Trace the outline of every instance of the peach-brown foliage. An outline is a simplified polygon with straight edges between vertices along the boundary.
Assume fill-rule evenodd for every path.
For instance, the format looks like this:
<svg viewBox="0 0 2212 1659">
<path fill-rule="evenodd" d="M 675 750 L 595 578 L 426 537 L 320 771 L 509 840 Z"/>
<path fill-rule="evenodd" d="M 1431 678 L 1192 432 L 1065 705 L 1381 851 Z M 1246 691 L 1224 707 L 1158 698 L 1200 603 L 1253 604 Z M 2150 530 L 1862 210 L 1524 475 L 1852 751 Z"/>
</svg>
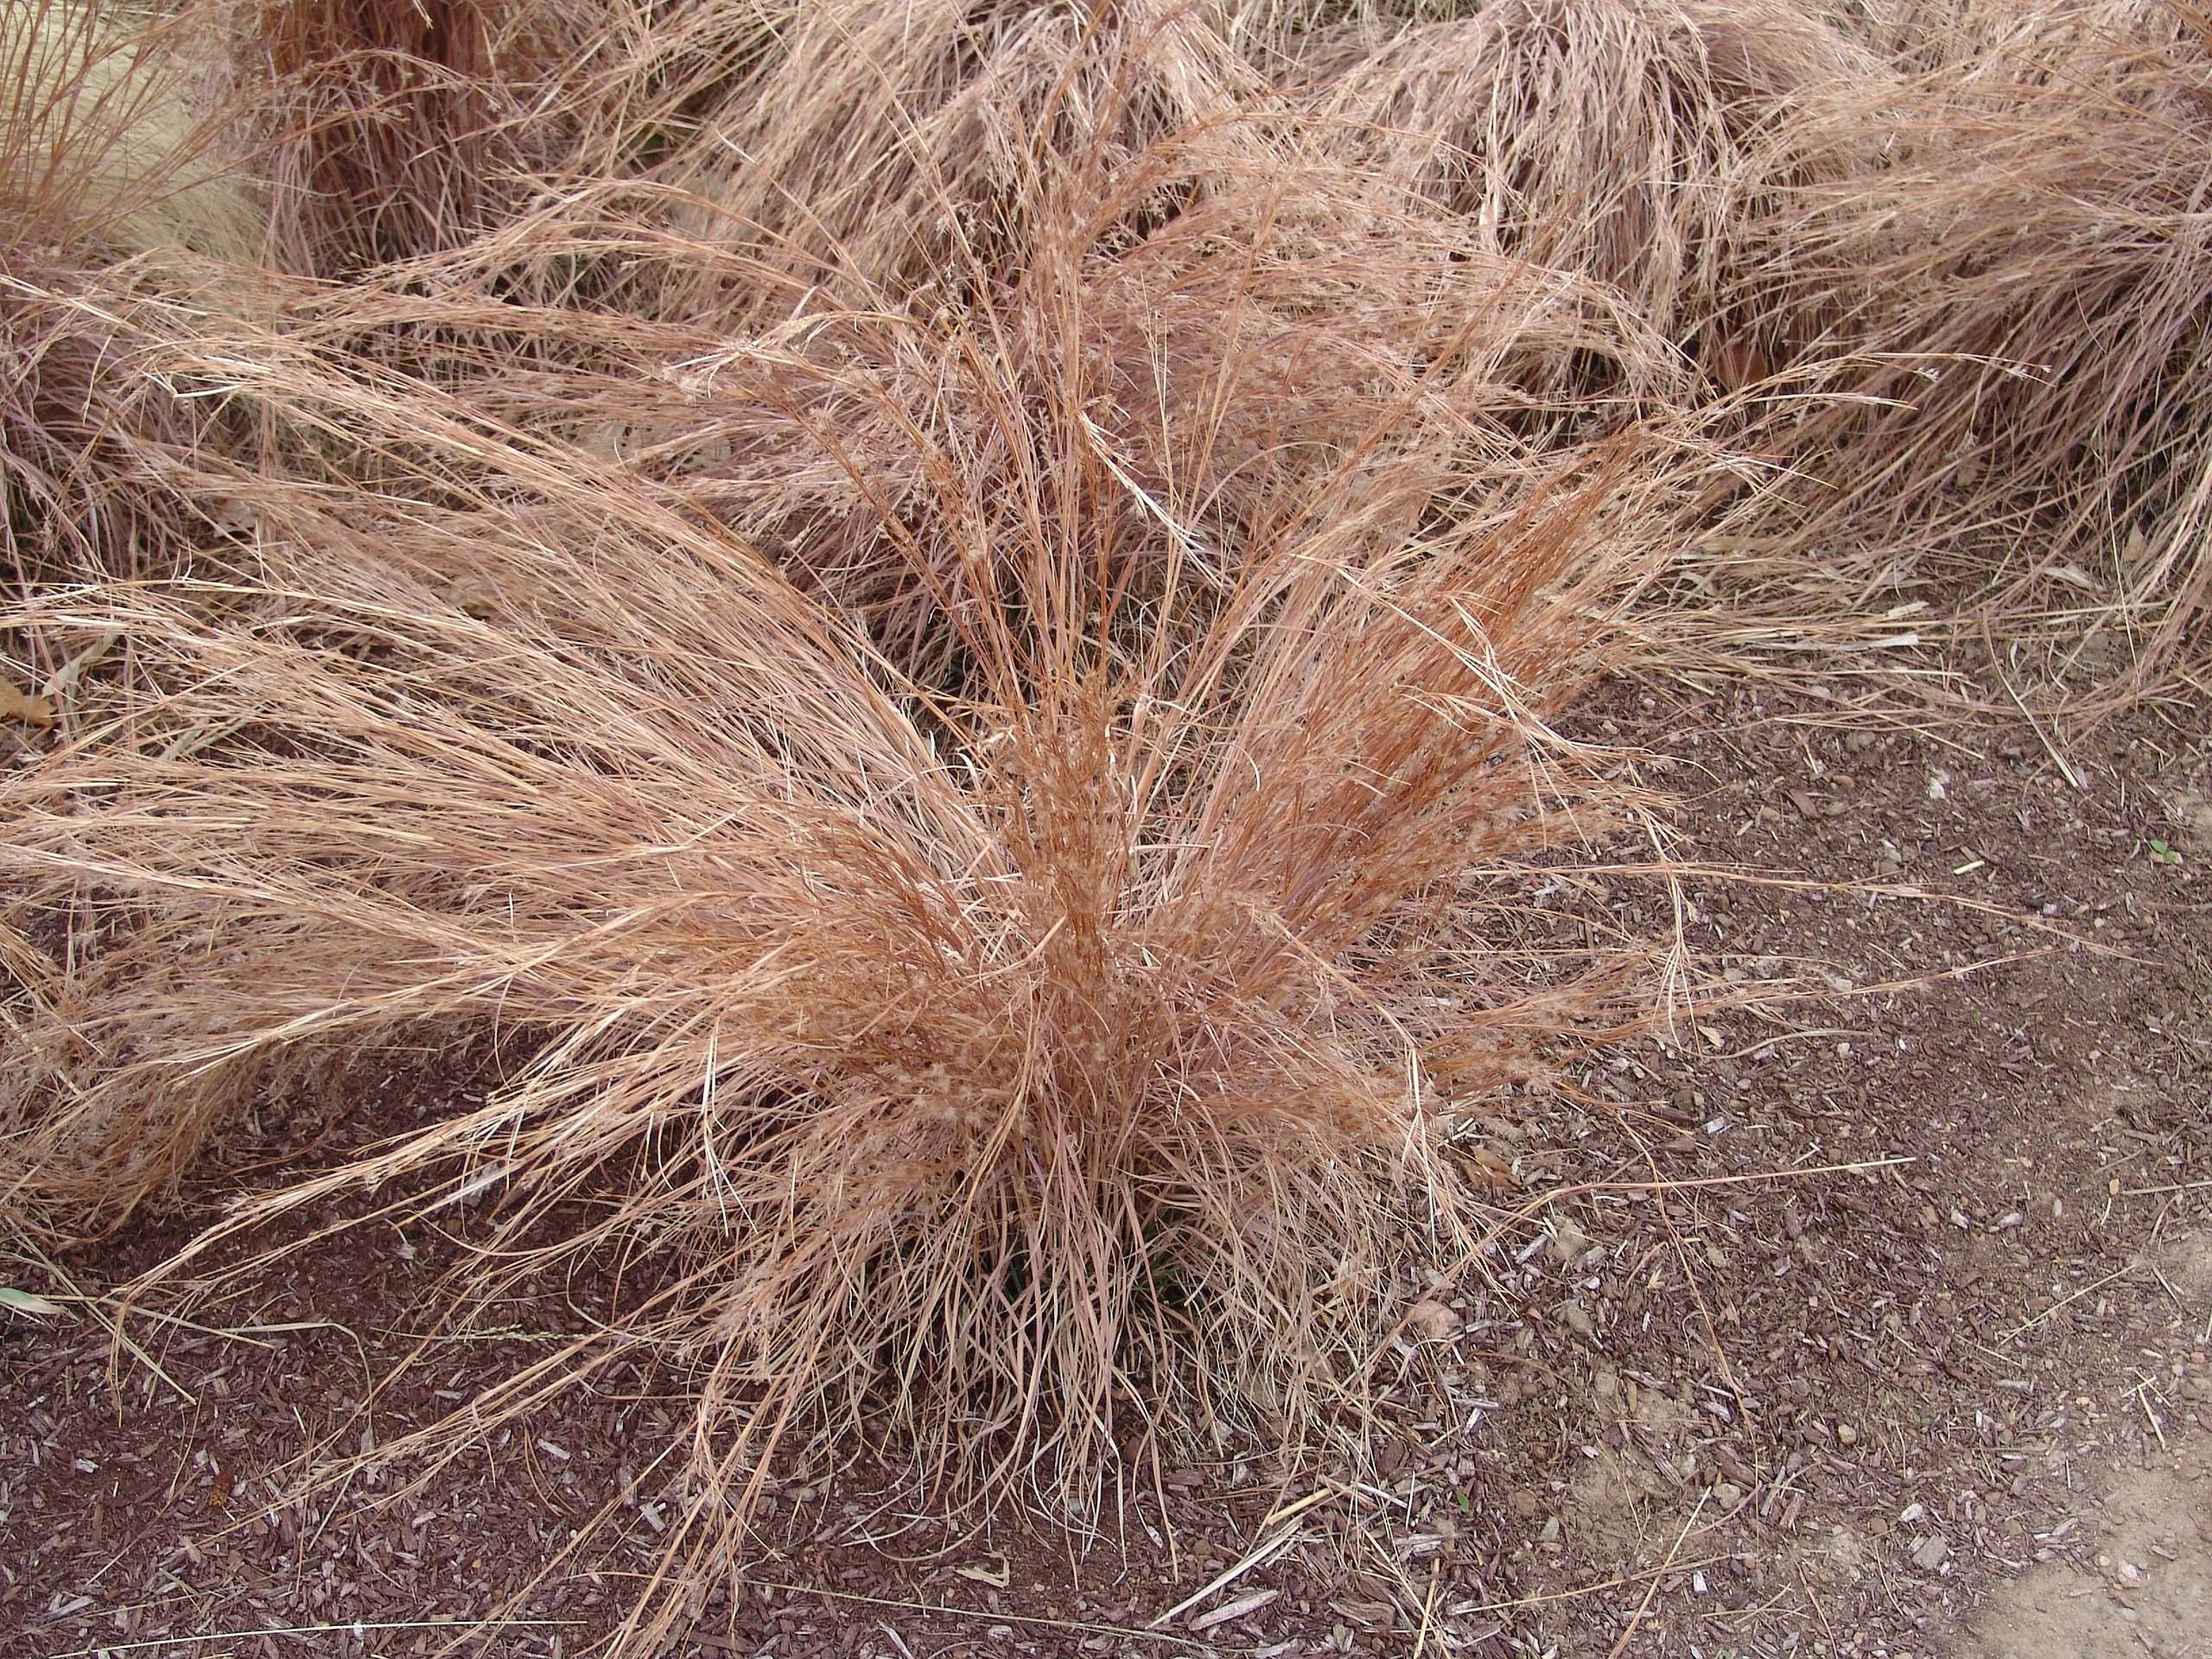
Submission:
<svg viewBox="0 0 2212 1659">
<path fill-rule="evenodd" d="M 625 1312 L 397 1449 L 435 1454 L 648 1342 L 677 1363 L 694 1409 L 678 1523 L 626 1634 L 649 1652 L 698 1580 L 732 1562 L 760 1474 L 800 1434 L 901 1449 L 942 1491 L 1089 1505 L 1135 1434 L 1245 1431 L 1294 1447 L 1357 1393 L 1408 1249 L 1440 1263 L 1465 1243 L 1459 1125 L 1556 1048 L 1633 1029 L 1657 1004 L 1653 942 L 1528 924 L 1538 875 L 1643 809 L 1613 764 L 1546 723 L 1608 658 L 1621 615 L 1716 503 L 1802 563 L 1845 530 L 1925 546 L 1993 520 L 2050 530 L 2058 557 L 2148 524 L 2139 577 L 2180 629 L 2205 576 L 2203 40 L 2136 8 L 1827 16 L 1769 0 L 1510 0 L 1504 4 L 1024 0 L 528 7 L 221 5 L 238 121 L 278 207 L 254 302 L 224 304 L 79 230 L 7 242 L 0 341 L 34 370 L 0 397 L 15 547 L 83 546 L 111 580 L 19 582 L 0 617 L 11 682 L 100 658 L 37 761 L 0 772 L 0 1209 L 50 1235 L 96 1232 L 166 1190 L 288 1068 L 497 1039 L 488 1097 L 250 1201 L 183 1256 L 365 1185 L 378 1214 L 419 1218 L 496 1193 L 463 1292 L 608 1252 L 653 1268 Z M 1695 442 L 1704 399 L 1786 477 L 1763 493 Z M 133 582 L 115 549 L 163 535 L 195 555 L 188 574 Z M 61 154 L 15 123 L 11 181 Z M 221 405 L 252 412 L 254 448 L 209 441 Z"/>
<path fill-rule="evenodd" d="M 149 366 L 154 346 L 172 333 L 191 330 L 199 302 L 175 263 L 183 251 L 237 257 L 251 249 L 257 210 L 251 192 L 226 175 L 218 129 L 195 101 L 188 34 L 114 8 L 35 0 L 0 12 L 0 577 L 162 568 L 183 555 L 192 516 L 159 482 L 160 461 L 200 443 L 214 411 L 190 404 Z"/>
<path fill-rule="evenodd" d="M 1412 27 L 1357 32 L 1315 53 L 1305 75 L 1310 114 L 1328 143 L 1346 147 L 1365 169 L 1466 215 L 1492 249 L 1612 284 L 1634 298 L 1654 328 L 1701 352 L 1710 369 L 1732 387 L 1759 377 L 1761 315 L 1728 304 L 1730 283 L 1759 277 L 1745 265 L 1739 225 L 1794 168 L 1790 111 L 1810 92 L 1841 85 L 1860 92 L 1880 69 L 1874 56 L 1789 0 L 1709 5 L 1700 0 L 1510 0 Z"/>
<path fill-rule="evenodd" d="M 852 1424 L 959 1491 L 1049 1490 L 1084 1506 L 1131 1429 L 1229 1422 L 1296 1441 L 1330 1388 L 1354 1387 L 1406 1217 L 1448 1241 L 1462 1224 L 1454 1123 L 1560 1039 L 1635 1023 L 1649 994 L 1641 946 L 1551 954 L 1511 940 L 1529 861 L 1605 831 L 1636 798 L 1542 720 L 1598 663 L 1610 613 L 1650 563 L 1680 497 L 1673 451 L 1631 433 L 1535 465 L 1503 425 L 1484 427 L 1461 332 L 1414 304 L 1395 322 L 1358 304 L 1168 339 L 1134 327 L 1128 284 L 1174 280 L 1077 238 L 958 319 L 814 318 L 804 339 L 668 361 L 675 396 L 747 423 L 722 464 L 768 492 L 843 473 L 845 536 L 944 645 L 913 673 L 866 634 L 798 530 L 774 558 L 703 513 L 682 480 L 606 460 L 465 376 L 439 390 L 278 340 L 209 346 L 200 364 L 261 362 L 296 415 L 378 451 L 406 493 L 304 493 L 223 475 L 257 514 L 252 581 L 57 593 L 4 620 L 48 639 L 127 633 L 139 677 L 54 762 L 6 784 L 5 876 L 34 915 L 68 907 L 113 925 L 50 1001 L 99 1066 L 54 1055 L 65 1090 L 19 1121 L 16 1206 L 80 1226 L 156 1187 L 170 1160 L 124 1154 L 121 1124 L 183 1148 L 234 1110 L 257 1065 L 293 1053 L 496 1029 L 518 1059 L 487 1103 L 249 1208 L 238 1225 L 361 1182 L 398 1182 L 416 1214 L 494 1182 L 507 1198 L 482 1281 L 598 1249 L 648 1246 L 669 1275 L 625 1327 L 696 1366 L 695 1498 L 667 1560 L 680 1577 L 723 1560 L 756 1469 L 794 1427 Z M 1341 430 L 1283 438 L 1247 423 L 1300 382 L 1277 353 L 1364 366 Z M 1541 349 L 1565 289 L 1516 286 L 1486 266 L 1493 364 L 1517 321 Z M 477 1406 L 498 1414 L 588 1374 L 621 1344 L 590 1338 Z M 1256 315 L 1312 226 L 1241 248 Z M 627 1172 L 603 1220 L 562 1224 L 560 1202 Z M 1190 439 L 1186 410 L 1229 416 L 1219 442 Z M 674 1604 L 648 1597 L 636 1619 L 650 1636 Z"/>
<path fill-rule="evenodd" d="M 1175 134 L 1190 148 L 1205 143 L 1231 161 L 1262 152 L 1261 81 L 1196 9 L 1178 0 L 920 0 L 891 8 L 855 0 L 795 8 L 770 62 L 705 113 L 654 175 L 689 191 L 700 203 L 684 219 L 702 238 L 743 251 L 849 304 L 870 295 L 924 293 L 956 308 L 969 288 L 1019 272 L 1039 229 L 1034 219 L 1070 170 L 1097 174 Z M 1154 211 L 1171 210 L 1175 200 L 1165 188 Z M 1185 180 L 1177 196 L 1204 188 L 1202 181 Z"/>
<path fill-rule="evenodd" d="M 189 17 L 153 20 L 126 6 L 87 0 L 21 0 L 0 13 L 0 206 L 10 221 L 6 240 L 54 243 L 128 254 L 171 245 L 229 258 L 249 257 L 257 240 L 259 212 L 251 191 L 241 182 L 216 110 L 201 88 L 208 67 Z"/>
<path fill-rule="evenodd" d="M 563 69 L 579 46 L 575 35 L 612 22 L 607 10 L 514 3 L 512 0 L 216 0 L 201 13 L 231 45 L 230 108 L 252 132 L 258 168 L 271 187 L 271 247 L 294 269 L 339 276 L 379 261 L 456 246 L 520 198 L 528 170 L 558 151 L 569 113 L 558 92 Z"/>
<path fill-rule="evenodd" d="M 2212 289 L 2205 180 L 2212 156 L 2212 39 L 2184 16 L 2099 4 L 2044 10 L 1987 8 L 1972 18 L 1986 42 L 1903 82 L 1885 105 L 1814 100 L 1798 117 L 1804 143 L 1866 158 L 1870 132 L 1882 140 L 1878 159 L 1797 189 L 1755 236 L 1785 282 L 1753 278 L 1787 316 L 1834 395 L 1826 409 L 1796 408 L 1780 425 L 1793 463 L 1826 491 L 1808 534 L 1878 534 L 1887 546 L 1911 548 L 1959 538 L 2029 546 L 1998 567 L 2016 582 L 2059 566 L 2146 611 L 2154 658 L 2183 644 L 2212 574 L 2202 551 L 2212 518 L 2212 456 L 2202 438 L 2212 366 L 2204 342 Z"/>
</svg>

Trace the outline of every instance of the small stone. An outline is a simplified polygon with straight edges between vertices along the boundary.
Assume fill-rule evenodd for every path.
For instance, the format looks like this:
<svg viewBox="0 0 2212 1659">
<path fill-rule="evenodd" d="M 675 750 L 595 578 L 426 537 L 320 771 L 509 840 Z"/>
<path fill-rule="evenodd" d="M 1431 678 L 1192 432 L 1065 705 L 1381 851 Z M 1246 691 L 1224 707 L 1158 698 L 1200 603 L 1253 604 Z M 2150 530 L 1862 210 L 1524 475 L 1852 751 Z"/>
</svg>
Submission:
<svg viewBox="0 0 2212 1659">
<path fill-rule="evenodd" d="M 1577 1300 L 1570 1300 L 1561 1308 L 1560 1315 L 1569 1328 L 1585 1338 L 1594 1338 L 1595 1326 L 1588 1310 Z"/>
<path fill-rule="evenodd" d="M 2143 1573 L 2141 1568 L 2134 1563 L 2122 1561 L 2117 1570 L 2117 1575 L 2123 1583 L 2132 1586 L 2141 1583 Z"/>
<path fill-rule="evenodd" d="M 1839 1445 L 1847 1447 L 1853 1446 L 1858 1442 L 1859 1435 L 1854 1427 L 1847 1423 L 1837 1426 L 1836 1436 Z"/>
<path fill-rule="evenodd" d="M 1948 1548 L 1947 1541 L 1939 1535 L 1923 1539 L 1911 1554 L 1913 1565 L 1927 1572 L 1934 1572 L 1948 1557 Z"/>
<path fill-rule="evenodd" d="M 1715 1484 L 1712 1490 L 1713 1503 L 1723 1514 L 1731 1512 L 1743 1502 L 1744 1490 L 1733 1481 L 1723 1480 Z"/>
</svg>

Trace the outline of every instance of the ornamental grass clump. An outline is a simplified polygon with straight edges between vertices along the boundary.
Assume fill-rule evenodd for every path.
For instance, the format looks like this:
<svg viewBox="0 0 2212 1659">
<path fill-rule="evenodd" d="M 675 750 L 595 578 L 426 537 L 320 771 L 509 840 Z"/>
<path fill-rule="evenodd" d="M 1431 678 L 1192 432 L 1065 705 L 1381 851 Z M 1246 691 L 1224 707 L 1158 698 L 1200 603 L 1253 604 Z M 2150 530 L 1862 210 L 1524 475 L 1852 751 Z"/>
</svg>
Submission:
<svg viewBox="0 0 2212 1659">
<path fill-rule="evenodd" d="M 1469 1245 L 1465 1128 L 1560 1047 L 1633 1031 L 1655 1008 L 1664 949 L 1596 914 L 1584 928 L 1526 925 L 1542 872 L 1632 823 L 1645 804 L 1611 757 L 1558 738 L 1545 721 L 1605 659 L 1614 618 L 1665 549 L 1704 458 L 1603 399 L 1581 427 L 1514 385 L 1514 354 L 1604 338 L 1578 289 L 1438 252 L 1434 281 L 1484 296 L 1482 330 L 1440 317 L 1395 275 L 1357 306 L 1297 299 L 1334 254 L 1290 213 L 1227 253 L 1196 239 L 1146 259 L 1065 205 L 1040 216 L 1043 252 L 961 315 L 823 314 L 780 340 L 695 354 L 690 337 L 574 323 L 578 356 L 683 344 L 657 382 L 590 366 L 534 401 L 463 373 L 423 378 L 239 330 L 191 361 L 374 459 L 379 488 L 301 487 L 212 467 L 204 484 L 251 509 L 239 576 L 35 594 L 0 621 L 58 650 L 119 630 L 133 641 L 134 677 L 88 696 L 76 740 L 0 785 L 1 873 L 30 918 L 79 918 L 52 1086 L 15 1103 L 13 1207 L 62 1233 L 111 1222 L 241 1113 L 269 1068 L 497 1039 L 486 1099 L 245 1204 L 164 1271 L 188 1276 L 217 1243 L 325 1200 L 403 1223 L 492 1203 L 458 1290 L 463 1306 L 534 1273 L 612 1254 L 634 1291 L 596 1327 L 388 1453 L 435 1458 L 649 1344 L 685 1377 L 688 1470 L 658 1573 L 625 1628 L 642 1652 L 736 1563 L 760 1486 L 799 1440 L 887 1453 L 937 1492 L 990 1503 L 1037 1494 L 1082 1516 L 1135 1446 L 1232 1434 L 1282 1452 L 1355 1423 L 1370 1354 L 1402 1297 L 1407 1254 L 1447 1266 Z M 703 509 L 689 469 L 639 466 L 567 424 L 622 380 L 663 389 L 623 425 L 727 417 L 716 464 L 753 486 L 778 542 Z M 1249 312 L 1155 335 L 1133 296 L 1239 291 L 1205 260 L 1243 260 Z M 808 493 L 842 475 L 833 560 L 817 559 Z"/>
<path fill-rule="evenodd" d="M 209 440 L 214 411 L 194 405 L 150 366 L 160 341 L 193 330 L 207 302 L 198 255 L 225 261 L 251 258 L 261 220 L 257 197 L 231 169 L 189 30 L 111 8 L 39 0 L 0 12 L 0 579 L 16 585 L 35 576 L 168 569 L 185 556 L 194 533 L 193 513 L 160 480 L 165 459 L 193 452 Z"/>
<path fill-rule="evenodd" d="M 2212 571 L 2202 553 L 2212 523 L 2212 455 L 2203 442 L 2212 369 L 2204 339 L 2212 290 L 2212 48 L 2198 18 L 2098 3 L 2058 9 L 1982 8 L 1966 39 L 1877 105 L 1848 98 L 1809 100 L 1799 114 L 1797 146 L 1860 161 L 1794 188 L 1751 238 L 1784 281 L 1751 277 L 1829 396 L 1794 404 L 1773 423 L 1774 446 L 1797 480 L 1791 538 L 1879 548 L 1883 557 L 1965 565 L 1970 600 L 1993 612 L 2064 611 L 2072 637 L 2110 626 L 2133 639 L 2129 656 L 2152 665 L 2192 648 Z M 1868 135 L 1880 137 L 1878 158 L 1866 162 Z"/>
</svg>

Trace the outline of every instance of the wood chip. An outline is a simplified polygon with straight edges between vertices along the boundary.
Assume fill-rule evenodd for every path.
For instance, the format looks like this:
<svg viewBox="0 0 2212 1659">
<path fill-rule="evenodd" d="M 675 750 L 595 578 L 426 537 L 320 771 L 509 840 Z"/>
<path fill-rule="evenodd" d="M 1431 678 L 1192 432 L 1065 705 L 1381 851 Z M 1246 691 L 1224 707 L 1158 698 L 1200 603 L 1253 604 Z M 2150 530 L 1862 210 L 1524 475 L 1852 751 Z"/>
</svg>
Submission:
<svg viewBox="0 0 2212 1659">
<path fill-rule="evenodd" d="M 1268 1589 L 1250 1593 L 1192 1619 L 1190 1627 L 1194 1633 L 1245 1616 L 1268 1605 L 1280 1597 L 1281 1590 Z"/>
</svg>

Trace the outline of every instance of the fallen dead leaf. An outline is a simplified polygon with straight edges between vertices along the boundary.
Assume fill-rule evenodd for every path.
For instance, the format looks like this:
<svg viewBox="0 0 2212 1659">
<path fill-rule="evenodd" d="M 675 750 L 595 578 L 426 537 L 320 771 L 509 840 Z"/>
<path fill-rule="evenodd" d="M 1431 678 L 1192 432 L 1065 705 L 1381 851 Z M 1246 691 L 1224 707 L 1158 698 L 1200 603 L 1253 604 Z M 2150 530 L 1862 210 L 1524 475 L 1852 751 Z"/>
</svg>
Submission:
<svg viewBox="0 0 2212 1659">
<path fill-rule="evenodd" d="M 1517 1184 L 1510 1163 L 1496 1154 L 1482 1147 L 1461 1145 L 1454 1148 L 1459 1156 L 1464 1173 L 1478 1185 L 1491 1186 L 1511 1186 Z"/>
<path fill-rule="evenodd" d="M 48 698 L 29 694 L 4 681 L 0 681 L 0 720 L 14 720 L 37 726 L 53 725 L 58 717 L 54 704 Z"/>
<path fill-rule="evenodd" d="M 1408 1324 L 1419 1335 L 1429 1338 L 1443 1338 L 1454 1334 L 1460 1327 L 1463 1320 L 1456 1312 L 1442 1303 L 1427 1298 L 1413 1303 L 1408 1313 Z"/>
</svg>

